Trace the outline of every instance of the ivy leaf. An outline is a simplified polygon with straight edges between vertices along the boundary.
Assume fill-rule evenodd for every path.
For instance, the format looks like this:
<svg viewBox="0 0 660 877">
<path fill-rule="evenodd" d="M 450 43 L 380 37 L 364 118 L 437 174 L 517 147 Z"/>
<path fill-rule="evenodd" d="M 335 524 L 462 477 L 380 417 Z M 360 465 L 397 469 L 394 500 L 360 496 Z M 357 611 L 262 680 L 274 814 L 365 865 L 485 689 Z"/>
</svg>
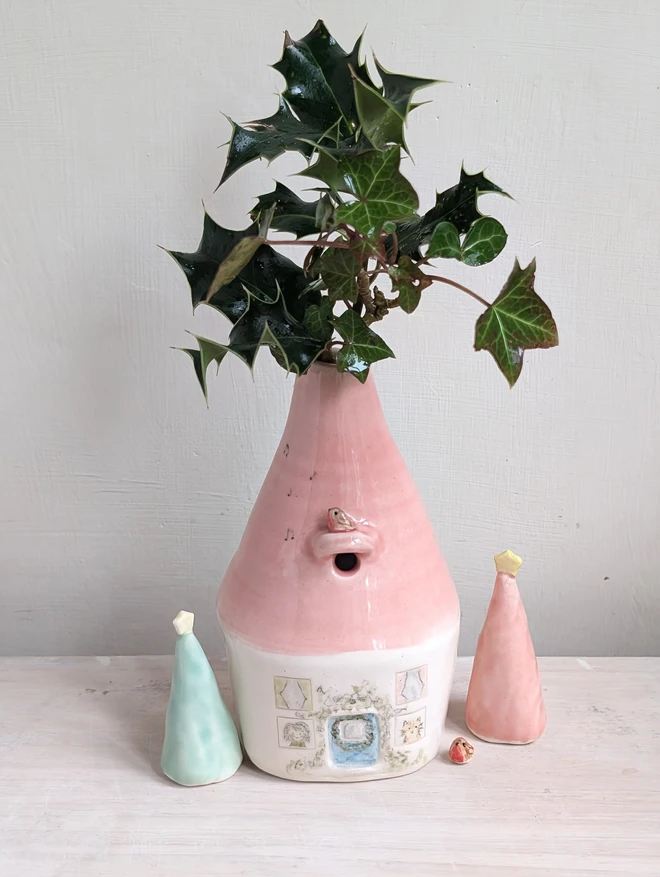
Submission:
<svg viewBox="0 0 660 877">
<path fill-rule="evenodd" d="M 220 266 L 243 238 L 254 236 L 259 231 L 256 225 L 240 231 L 222 228 L 205 212 L 202 238 L 196 253 L 168 251 L 186 275 L 190 286 L 193 310 L 201 303 L 205 303 L 219 310 L 234 324 L 240 319 L 248 308 L 248 298 L 252 296 L 265 302 L 275 302 L 281 293 L 289 311 L 296 319 L 302 319 L 305 307 L 311 303 L 318 303 L 321 295 L 310 286 L 309 280 L 299 266 L 267 245 L 260 245 L 250 260 L 234 279 L 208 297 L 208 292 Z"/>
<path fill-rule="evenodd" d="M 460 260 L 462 255 L 460 237 L 457 229 L 451 222 L 440 222 L 434 230 L 429 243 L 429 247 L 426 255 L 429 258 L 454 258 Z"/>
<path fill-rule="evenodd" d="M 457 227 L 449 222 L 440 222 L 434 230 L 430 240 L 427 254 L 427 258 L 453 258 L 463 262 L 469 266 L 478 266 L 488 263 L 498 256 L 505 246 L 507 239 L 507 233 L 499 221 L 491 217 L 481 217 L 470 228 L 465 236 L 462 245 Z"/>
<path fill-rule="evenodd" d="M 360 269 L 359 263 L 354 253 L 348 249 L 332 248 L 325 251 L 319 262 L 319 268 L 321 276 L 327 288 L 330 301 L 346 300 L 352 302 L 356 302 L 358 297 L 357 282 L 357 276 Z"/>
<path fill-rule="evenodd" d="M 229 119 L 232 129 L 226 165 L 219 185 L 221 185 L 243 166 L 256 159 L 264 158 L 271 161 L 288 150 L 294 150 L 308 157 L 312 155 L 314 143 L 323 138 L 326 128 L 321 125 L 317 126 L 302 123 L 292 112 L 285 100 L 280 96 L 278 111 L 270 117 L 241 126 Z"/>
<path fill-rule="evenodd" d="M 441 81 L 391 73 L 381 66 L 374 55 L 374 60 L 383 85 L 383 96 L 404 119 L 412 108 L 411 104 L 412 96 L 418 89 L 427 87 L 436 84 Z"/>
<path fill-rule="evenodd" d="M 477 351 L 485 349 L 489 351 L 511 386 L 515 384 L 521 372 L 525 350 L 552 347 L 558 345 L 558 334 L 556 324 L 548 307 L 534 290 L 535 259 L 526 268 L 522 268 L 516 259 L 513 270 L 497 298 L 477 320 L 474 346 Z"/>
<path fill-rule="evenodd" d="M 478 196 L 483 193 L 492 192 L 509 197 L 501 188 L 487 179 L 483 173 L 469 175 L 462 167 L 459 183 L 447 190 L 436 195 L 436 205 L 421 217 L 412 221 L 402 223 L 398 228 L 398 239 L 400 252 L 417 257 L 421 245 L 429 241 L 439 222 L 451 222 L 461 235 L 467 233 L 471 225 L 482 216 L 478 208 Z"/>
<path fill-rule="evenodd" d="M 292 40 L 286 31 L 282 59 L 272 66 L 285 77 L 287 84 L 284 97 L 293 108 L 303 123 L 326 130 L 341 120 L 347 134 L 353 129 L 350 123 L 353 105 L 353 91 L 349 63 L 358 57 L 360 39 L 351 54 L 345 52 L 327 29 L 320 19 L 309 34 L 297 41 Z"/>
<path fill-rule="evenodd" d="M 483 217 L 477 220 L 469 229 L 462 245 L 462 261 L 469 266 L 480 266 L 493 260 L 500 254 L 507 242 L 507 233 L 499 221 L 491 217 Z"/>
<path fill-rule="evenodd" d="M 392 289 L 398 293 L 399 306 L 405 313 L 410 314 L 417 308 L 421 298 L 421 292 L 433 282 L 409 257 L 404 255 L 399 258 L 397 265 L 388 267 L 388 272 L 392 282 Z"/>
<path fill-rule="evenodd" d="M 338 164 L 340 158 L 352 158 L 373 152 L 374 147 L 366 137 L 361 135 L 357 139 L 353 136 L 333 145 L 327 142 L 320 143 L 315 145 L 317 157 L 315 163 L 298 173 L 299 176 L 312 177 L 325 183 L 331 191 L 337 193 L 344 192 L 350 194 L 351 190 L 347 186 Z"/>
<path fill-rule="evenodd" d="M 412 185 L 399 171 L 400 151 L 397 146 L 385 152 L 369 152 L 351 159 L 341 158 L 338 163 L 338 169 L 344 180 L 347 189 L 357 200 L 351 203 L 340 205 L 336 212 L 336 220 L 350 225 L 368 237 L 374 237 L 388 220 L 401 219 L 413 213 L 418 206 L 418 197 Z"/>
<path fill-rule="evenodd" d="M 332 303 L 328 297 L 324 297 L 318 305 L 310 305 L 305 312 L 303 324 L 310 336 L 319 340 L 325 345 L 330 339 L 333 333 L 333 327 L 330 322 L 330 318 L 332 313 Z"/>
<path fill-rule="evenodd" d="M 355 76 L 353 81 L 357 114 L 363 132 L 374 147 L 378 150 L 384 150 L 393 145 L 405 146 L 403 129 L 404 119 L 394 106 L 380 94 L 378 90 L 366 84 Z"/>
<path fill-rule="evenodd" d="M 277 231 L 292 233 L 298 238 L 316 234 L 319 229 L 317 222 L 317 211 L 320 204 L 320 200 L 310 202 L 302 200 L 296 193 L 277 181 L 275 191 L 259 196 L 256 206 L 250 214 L 253 221 L 257 221 L 265 210 L 274 207 L 274 211 L 270 226 Z"/>
<path fill-rule="evenodd" d="M 395 356 L 385 341 L 368 327 L 360 316 L 350 308 L 338 317 L 331 318 L 332 323 L 342 338 L 346 343 L 340 350 L 337 357 L 337 367 L 340 372 L 347 371 L 355 376 L 362 384 L 366 381 L 371 363 Z"/>
<path fill-rule="evenodd" d="M 225 356 L 230 350 L 226 345 L 220 344 L 200 336 L 193 335 L 197 341 L 199 349 L 177 348 L 188 354 L 192 359 L 197 377 L 205 398 L 208 405 L 208 392 L 206 376 L 209 365 L 213 362 L 217 362 L 218 370 Z"/>
</svg>

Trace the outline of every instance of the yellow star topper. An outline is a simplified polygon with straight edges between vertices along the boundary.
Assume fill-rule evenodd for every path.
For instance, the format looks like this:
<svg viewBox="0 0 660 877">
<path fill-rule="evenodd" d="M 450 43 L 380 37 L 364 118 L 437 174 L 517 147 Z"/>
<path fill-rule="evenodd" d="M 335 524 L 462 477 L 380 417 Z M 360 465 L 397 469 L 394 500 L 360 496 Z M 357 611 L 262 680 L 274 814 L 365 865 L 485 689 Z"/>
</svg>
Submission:
<svg viewBox="0 0 660 877">
<path fill-rule="evenodd" d="M 509 549 L 494 557 L 497 572 L 504 572 L 515 576 L 517 572 L 522 564 L 522 558 L 515 554 Z"/>
</svg>

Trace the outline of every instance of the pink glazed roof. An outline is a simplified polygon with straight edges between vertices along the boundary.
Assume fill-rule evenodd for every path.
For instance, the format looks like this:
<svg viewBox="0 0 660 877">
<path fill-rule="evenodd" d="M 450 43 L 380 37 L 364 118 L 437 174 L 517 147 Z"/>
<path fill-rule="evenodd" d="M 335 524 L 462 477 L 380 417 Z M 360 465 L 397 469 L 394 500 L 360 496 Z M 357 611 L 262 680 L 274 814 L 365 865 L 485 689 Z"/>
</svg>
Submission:
<svg viewBox="0 0 660 877">
<path fill-rule="evenodd" d="M 317 365 L 306 375 L 297 379 L 284 434 L 218 596 L 218 613 L 224 626 L 264 650 L 309 655 L 368 649 L 388 649 L 415 645 L 456 624 L 459 612 L 457 595 L 417 490 L 387 427 L 372 377 L 363 386 L 352 376 L 338 373 L 333 366 Z M 326 517 L 328 509 L 336 506 L 362 521 L 355 532 L 329 533 Z M 353 550 L 359 557 L 358 569 L 342 574 L 334 564 L 334 554 Z"/>
</svg>

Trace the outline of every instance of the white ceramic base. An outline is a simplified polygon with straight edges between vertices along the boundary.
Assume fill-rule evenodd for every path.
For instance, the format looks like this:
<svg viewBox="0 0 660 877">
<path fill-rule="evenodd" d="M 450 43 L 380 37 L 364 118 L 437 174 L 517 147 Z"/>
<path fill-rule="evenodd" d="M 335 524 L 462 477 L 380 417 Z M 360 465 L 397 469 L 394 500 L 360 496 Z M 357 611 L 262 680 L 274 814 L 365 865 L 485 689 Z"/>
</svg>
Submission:
<svg viewBox="0 0 660 877">
<path fill-rule="evenodd" d="M 261 769 L 276 776 L 303 781 L 356 781 L 378 779 L 409 773 L 429 762 L 437 753 L 446 716 L 455 663 L 459 625 L 458 619 L 454 628 L 419 646 L 394 650 L 373 650 L 321 656 L 293 656 L 261 651 L 225 629 L 231 677 L 243 743 L 251 760 Z"/>
</svg>

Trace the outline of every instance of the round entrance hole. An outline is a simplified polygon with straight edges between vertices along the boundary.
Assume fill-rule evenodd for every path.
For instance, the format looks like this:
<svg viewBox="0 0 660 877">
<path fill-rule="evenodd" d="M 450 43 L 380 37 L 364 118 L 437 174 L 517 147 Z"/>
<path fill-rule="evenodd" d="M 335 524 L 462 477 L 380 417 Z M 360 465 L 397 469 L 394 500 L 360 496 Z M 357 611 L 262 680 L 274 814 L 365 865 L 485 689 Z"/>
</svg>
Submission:
<svg viewBox="0 0 660 877">
<path fill-rule="evenodd" d="M 359 564 L 359 559 L 355 553 L 342 553 L 335 555 L 334 560 L 335 567 L 340 571 L 345 573 L 357 571 Z"/>
</svg>

